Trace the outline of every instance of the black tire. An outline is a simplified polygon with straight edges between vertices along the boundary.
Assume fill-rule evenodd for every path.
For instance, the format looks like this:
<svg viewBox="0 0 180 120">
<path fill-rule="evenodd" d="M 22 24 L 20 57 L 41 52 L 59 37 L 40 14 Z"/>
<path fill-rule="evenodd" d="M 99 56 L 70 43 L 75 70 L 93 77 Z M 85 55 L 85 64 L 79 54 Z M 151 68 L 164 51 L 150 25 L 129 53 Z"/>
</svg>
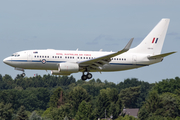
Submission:
<svg viewBox="0 0 180 120">
<path fill-rule="evenodd" d="M 82 75 L 81 78 L 83 81 L 87 80 L 87 76 L 86 75 Z"/>
<path fill-rule="evenodd" d="M 22 73 L 21 76 L 24 77 L 25 75 L 25 73 Z"/>
<path fill-rule="evenodd" d="M 87 79 L 91 79 L 92 78 L 92 74 L 90 73 L 87 74 Z"/>
</svg>

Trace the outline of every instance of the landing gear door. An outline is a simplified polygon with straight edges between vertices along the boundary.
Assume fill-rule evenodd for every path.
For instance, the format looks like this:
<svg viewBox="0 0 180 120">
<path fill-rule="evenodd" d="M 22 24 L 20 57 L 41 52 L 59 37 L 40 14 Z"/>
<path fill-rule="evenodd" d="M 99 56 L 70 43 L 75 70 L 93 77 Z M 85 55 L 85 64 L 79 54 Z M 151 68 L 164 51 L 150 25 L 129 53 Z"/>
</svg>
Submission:
<svg viewBox="0 0 180 120">
<path fill-rule="evenodd" d="M 27 52 L 27 61 L 30 62 L 32 61 L 32 56 L 31 52 Z"/>
</svg>

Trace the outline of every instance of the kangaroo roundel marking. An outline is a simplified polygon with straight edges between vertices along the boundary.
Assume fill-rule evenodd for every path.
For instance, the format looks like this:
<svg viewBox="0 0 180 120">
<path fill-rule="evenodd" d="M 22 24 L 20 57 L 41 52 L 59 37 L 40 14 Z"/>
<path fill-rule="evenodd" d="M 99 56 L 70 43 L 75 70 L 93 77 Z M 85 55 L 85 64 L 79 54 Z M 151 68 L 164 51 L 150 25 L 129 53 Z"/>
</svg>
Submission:
<svg viewBox="0 0 180 120">
<path fill-rule="evenodd" d="M 46 62 L 46 60 L 44 59 L 42 59 L 42 63 L 45 64 Z"/>
</svg>

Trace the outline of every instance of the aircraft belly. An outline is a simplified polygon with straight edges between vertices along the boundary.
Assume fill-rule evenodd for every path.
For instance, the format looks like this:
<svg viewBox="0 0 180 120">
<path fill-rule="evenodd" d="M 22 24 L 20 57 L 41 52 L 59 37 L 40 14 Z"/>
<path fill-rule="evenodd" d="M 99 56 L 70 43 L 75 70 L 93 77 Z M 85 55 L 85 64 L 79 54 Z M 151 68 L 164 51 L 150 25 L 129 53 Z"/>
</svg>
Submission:
<svg viewBox="0 0 180 120">
<path fill-rule="evenodd" d="M 58 69 L 58 65 L 55 63 L 46 63 L 44 64 L 40 62 L 20 62 L 22 63 L 18 62 L 14 62 L 12 66 L 15 67 L 26 69 L 34 69 L 49 70 L 57 70 Z"/>
<path fill-rule="evenodd" d="M 108 71 L 106 72 L 111 71 L 119 71 L 131 69 L 139 67 L 136 65 L 106 65 L 102 67 L 104 68 L 101 70 L 105 72 Z"/>
</svg>

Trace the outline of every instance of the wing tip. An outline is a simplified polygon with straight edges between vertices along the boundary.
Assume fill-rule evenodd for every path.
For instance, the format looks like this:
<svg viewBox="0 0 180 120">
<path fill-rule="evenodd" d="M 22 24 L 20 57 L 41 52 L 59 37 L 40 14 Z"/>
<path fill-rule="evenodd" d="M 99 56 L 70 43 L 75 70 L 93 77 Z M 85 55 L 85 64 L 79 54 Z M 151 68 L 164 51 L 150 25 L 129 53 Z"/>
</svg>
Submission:
<svg viewBox="0 0 180 120">
<path fill-rule="evenodd" d="M 131 38 L 129 42 L 127 44 L 123 50 L 128 51 L 130 48 L 134 38 Z"/>
</svg>

